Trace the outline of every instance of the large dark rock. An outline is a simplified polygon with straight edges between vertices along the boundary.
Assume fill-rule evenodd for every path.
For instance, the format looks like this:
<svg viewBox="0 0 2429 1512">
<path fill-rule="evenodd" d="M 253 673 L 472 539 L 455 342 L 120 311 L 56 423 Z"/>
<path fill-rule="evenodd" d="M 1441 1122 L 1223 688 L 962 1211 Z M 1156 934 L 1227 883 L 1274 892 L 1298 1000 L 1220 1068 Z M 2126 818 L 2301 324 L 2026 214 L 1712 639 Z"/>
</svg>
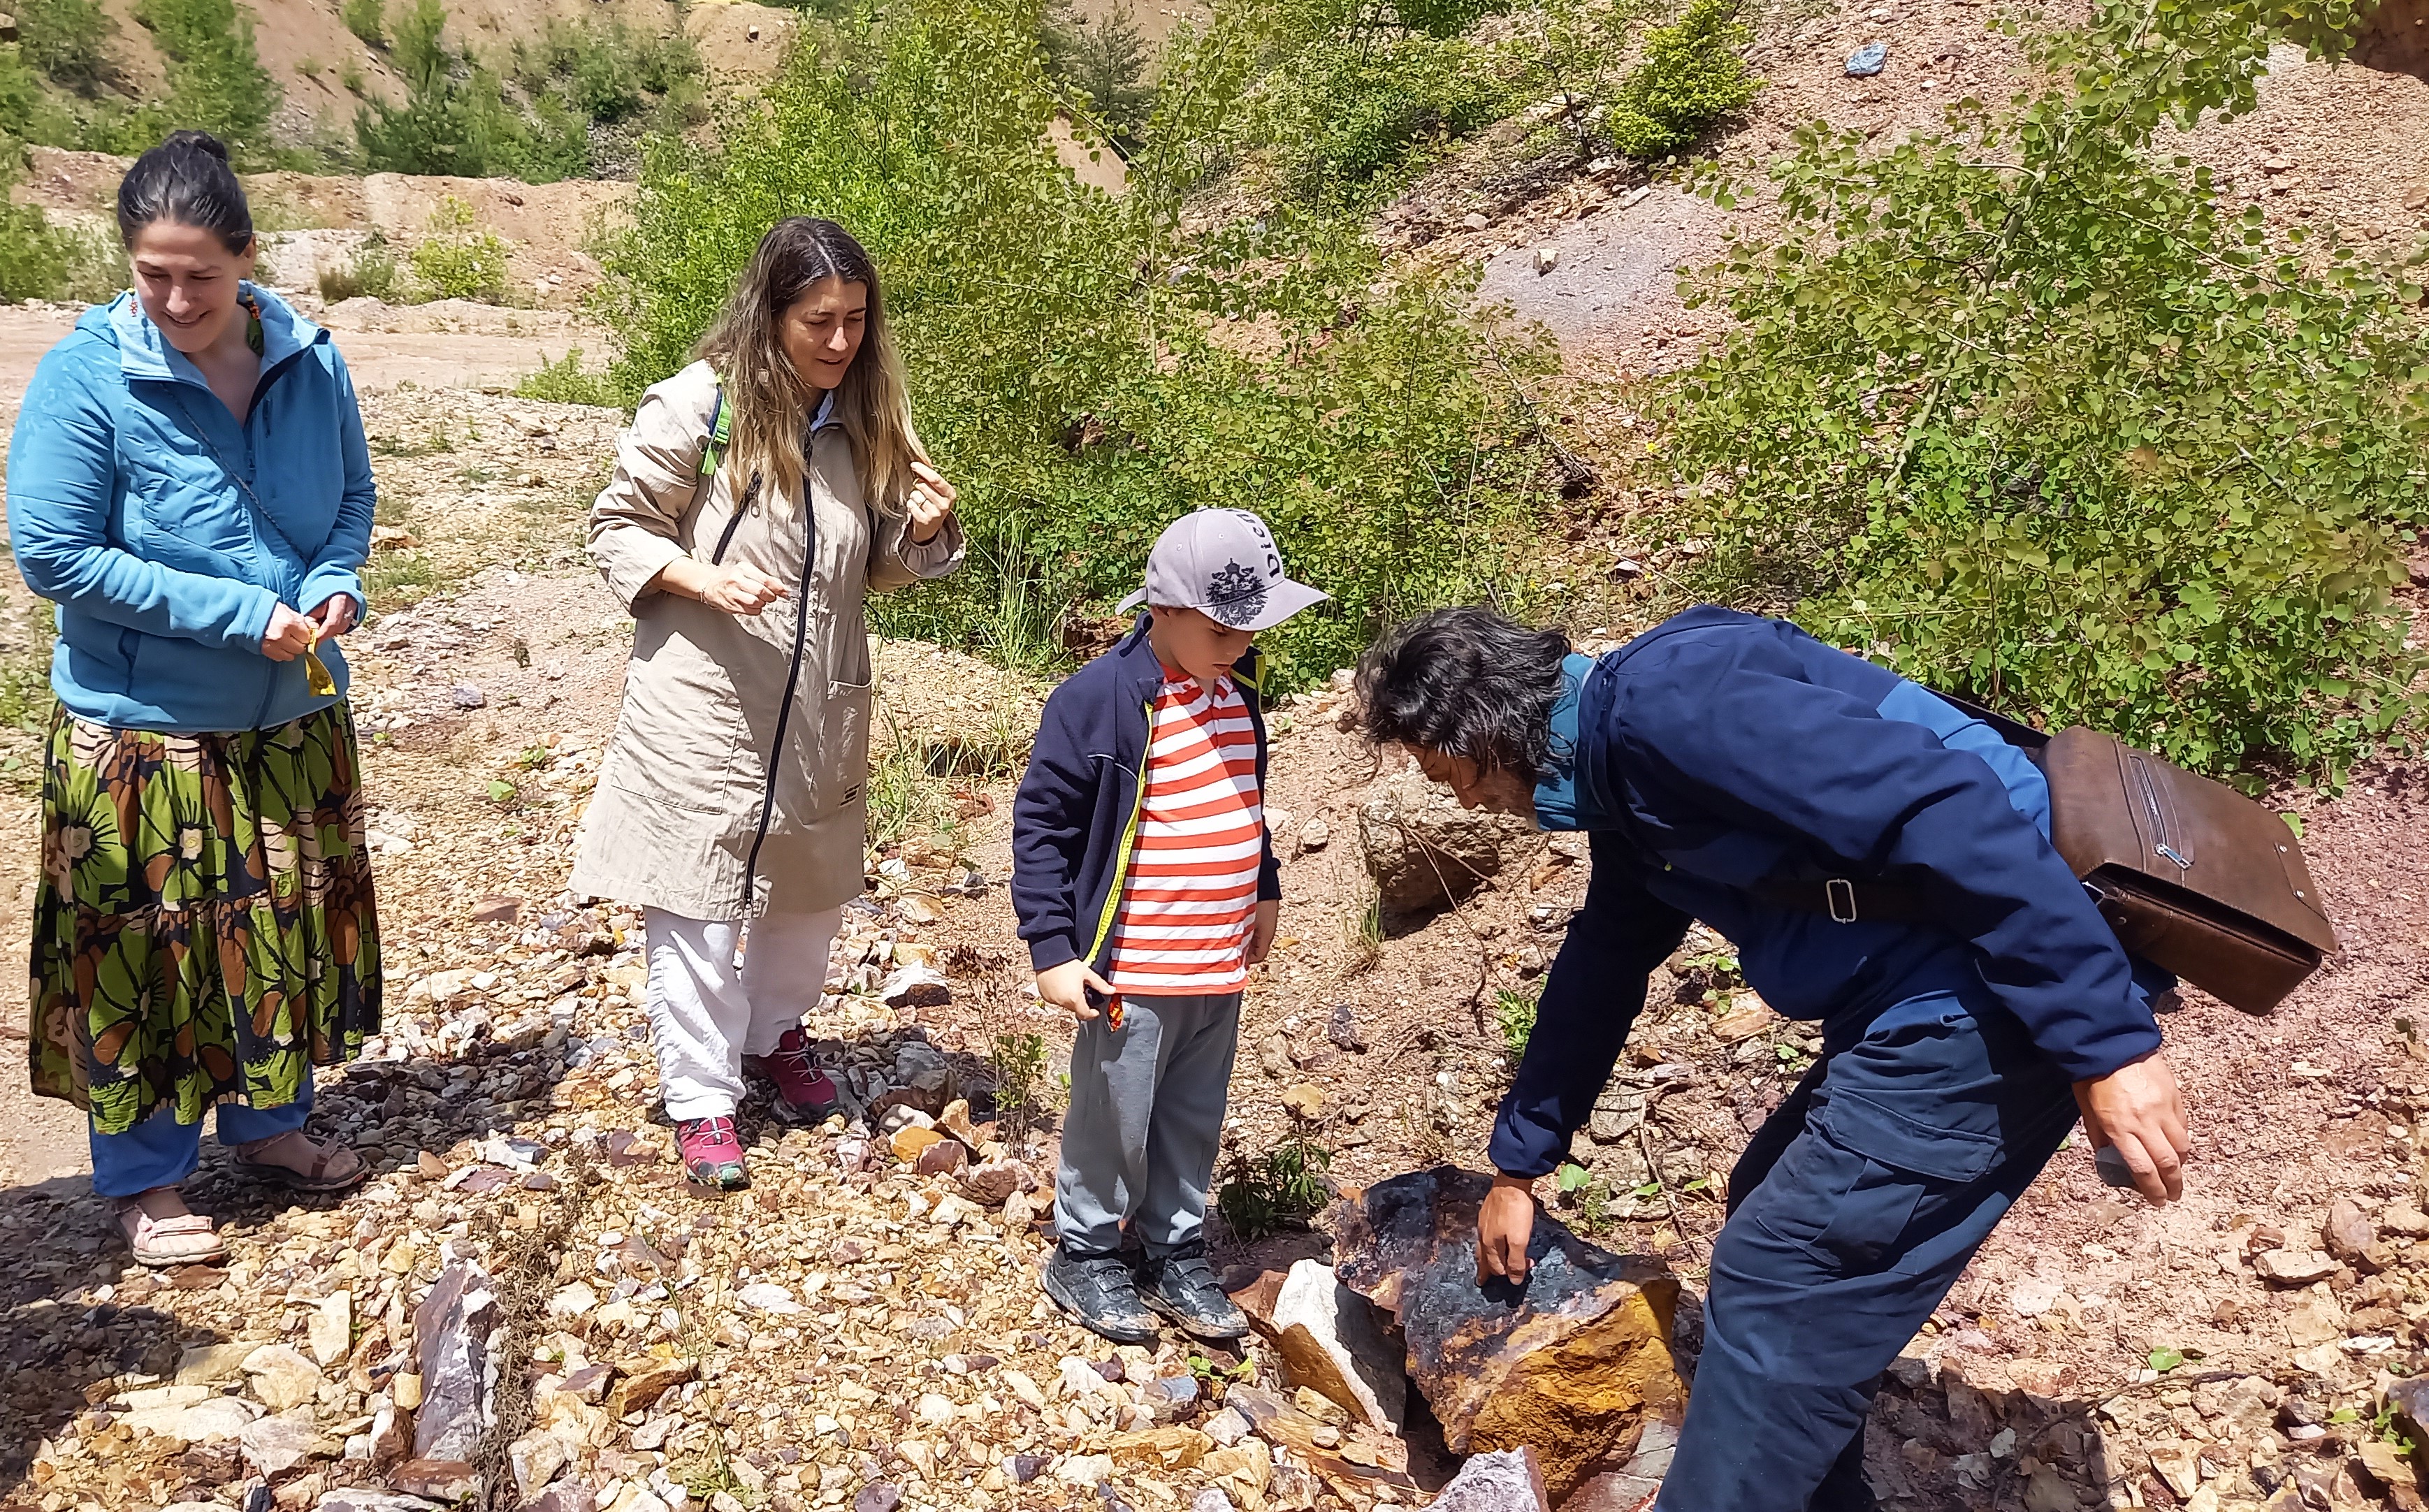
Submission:
<svg viewBox="0 0 2429 1512">
<path fill-rule="evenodd" d="M 500 1321 L 495 1286 L 487 1273 L 474 1262 L 459 1260 L 447 1266 L 413 1315 L 421 1399 L 414 1420 L 413 1458 L 428 1461 L 470 1461 L 491 1418 L 494 1372 L 490 1339 Z"/>
<path fill-rule="evenodd" d="M 1677 1280 L 1657 1260 L 1602 1251 L 1539 1210 L 1528 1255 L 1533 1267 L 1523 1288 L 1500 1281 L 1480 1289 L 1476 1278 L 1476 1223 L 1491 1178 L 1447 1166 L 1379 1182 L 1345 1209 L 1336 1242 L 1338 1279 L 1396 1317 L 1406 1340 L 1408 1372 L 1440 1421 L 1448 1449 L 1462 1454 L 1531 1447 L 1538 1456 L 1551 1501 L 1557 1504 L 1602 1464 L 1627 1460 L 1648 1421 L 1677 1421 L 1687 1398 L 1670 1352 Z"/>
</svg>

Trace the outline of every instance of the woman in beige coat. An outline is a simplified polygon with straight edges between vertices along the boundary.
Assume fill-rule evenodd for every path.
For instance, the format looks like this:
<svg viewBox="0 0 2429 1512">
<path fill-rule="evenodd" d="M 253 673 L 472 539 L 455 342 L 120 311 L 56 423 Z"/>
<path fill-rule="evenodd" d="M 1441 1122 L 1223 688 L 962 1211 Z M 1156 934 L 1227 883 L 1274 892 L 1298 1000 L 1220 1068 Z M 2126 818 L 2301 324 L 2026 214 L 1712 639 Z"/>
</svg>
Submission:
<svg viewBox="0 0 2429 1512">
<path fill-rule="evenodd" d="M 824 1118 L 836 1101 L 799 1024 L 822 989 L 842 904 L 862 890 L 871 670 L 864 595 L 955 571 L 965 551 L 951 486 L 926 463 L 911 421 L 900 358 L 885 327 L 878 280 L 865 250 L 834 222 L 794 217 L 769 230 L 690 367 L 649 390 L 619 443 L 617 470 L 590 515 L 590 551 L 637 625 L 620 723 L 584 826 L 571 887 L 642 906 L 647 935 L 650 1010 L 665 1102 L 687 1175 L 720 1191 L 748 1185 L 734 1119 L 746 1069 L 772 1082 L 772 1109 L 787 1121 Z"/>
</svg>

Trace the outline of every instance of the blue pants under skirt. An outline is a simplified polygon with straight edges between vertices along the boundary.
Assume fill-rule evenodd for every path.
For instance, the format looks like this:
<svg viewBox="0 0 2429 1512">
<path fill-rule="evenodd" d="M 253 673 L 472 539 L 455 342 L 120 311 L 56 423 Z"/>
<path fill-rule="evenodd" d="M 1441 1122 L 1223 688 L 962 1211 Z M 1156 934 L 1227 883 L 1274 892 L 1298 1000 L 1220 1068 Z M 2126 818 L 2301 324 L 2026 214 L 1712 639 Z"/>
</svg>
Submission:
<svg viewBox="0 0 2429 1512">
<path fill-rule="evenodd" d="M 177 1124 L 171 1109 L 164 1107 L 126 1132 L 119 1134 L 90 1133 L 94 1191 L 104 1197 L 125 1197 L 162 1186 L 174 1186 L 192 1174 L 199 1162 L 203 1123 Z M 286 1107 L 258 1111 L 236 1102 L 216 1104 L 217 1135 L 221 1144 L 231 1146 L 268 1139 L 304 1127 L 312 1105 L 312 1080 L 307 1068 L 295 1100 Z"/>
</svg>

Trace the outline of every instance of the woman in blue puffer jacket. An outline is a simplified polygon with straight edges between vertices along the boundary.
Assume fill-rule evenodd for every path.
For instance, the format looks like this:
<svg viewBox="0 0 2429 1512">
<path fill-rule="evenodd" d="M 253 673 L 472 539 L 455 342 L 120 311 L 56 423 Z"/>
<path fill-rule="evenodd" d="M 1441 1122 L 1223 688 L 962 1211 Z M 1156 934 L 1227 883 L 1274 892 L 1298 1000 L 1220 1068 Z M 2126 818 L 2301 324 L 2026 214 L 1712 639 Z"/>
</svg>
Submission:
<svg viewBox="0 0 2429 1512">
<path fill-rule="evenodd" d="M 203 1113 L 216 1106 L 219 1136 L 246 1173 L 309 1192 L 351 1187 L 366 1170 L 350 1150 L 305 1136 L 315 1066 L 352 1058 L 379 1025 L 381 977 L 346 667 L 335 642 L 357 621 L 374 498 L 364 431 L 346 368 L 325 333 L 249 280 L 257 252 L 248 207 L 221 144 L 204 133 L 179 131 L 138 160 L 120 187 L 117 212 L 135 288 L 86 316 L 42 360 L 26 393 L 8 455 L 8 518 L 22 576 L 58 609 L 51 682 L 58 700 L 42 782 L 43 836 L 33 945 L 32 1087 L 89 1110 L 95 1190 L 110 1200 L 140 1264 L 207 1261 L 223 1253 L 209 1218 L 189 1212 L 176 1189 L 197 1164 Z"/>
</svg>

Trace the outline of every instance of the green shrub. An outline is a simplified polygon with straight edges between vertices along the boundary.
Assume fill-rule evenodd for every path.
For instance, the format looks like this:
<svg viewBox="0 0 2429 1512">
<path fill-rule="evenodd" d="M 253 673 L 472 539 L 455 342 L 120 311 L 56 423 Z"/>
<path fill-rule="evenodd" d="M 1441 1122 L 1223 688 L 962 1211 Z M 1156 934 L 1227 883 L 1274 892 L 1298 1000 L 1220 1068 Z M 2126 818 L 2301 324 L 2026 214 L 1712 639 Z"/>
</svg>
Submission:
<svg viewBox="0 0 2429 1512">
<path fill-rule="evenodd" d="M 677 370 L 768 223 L 785 214 L 826 214 L 853 229 L 883 268 L 924 439 L 961 490 L 972 564 L 954 578 L 880 600 L 885 629 L 983 649 L 1091 606 L 1099 613 L 1135 586 L 1148 549 L 1164 523 L 1200 504 L 1254 508 L 1272 525 L 1293 567 L 1334 598 L 1264 637 L 1286 685 L 1303 685 L 1349 662 L 1384 621 L 1423 607 L 1514 592 L 1510 567 L 1527 546 L 1528 508 L 1550 495 L 1507 377 L 1479 361 L 1492 348 L 1518 374 L 1543 370 L 1548 351 L 1479 326 L 1471 274 L 1388 275 L 1362 220 L 1292 208 L 1200 230 L 1178 211 L 1231 141 L 1255 40 L 1225 20 L 1174 53 L 1127 195 L 1117 202 L 1078 186 L 1045 140 L 1057 100 L 1030 41 L 1034 18 L 1009 1 L 902 0 L 880 27 L 841 28 L 832 58 L 806 58 L 725 120 L 715 149 L 661 138 L 647 156 L 633 227 L 608 248 L 602 305 L 622 340 L 613 377 L 623 399 Z"/>
<path fill-rule="evenodd" d="M 1713 123 L 1745 107 L 1761 86 L 1746 68 L 1743 55 L 1752 32 L 1736 18 L 1736 0 L 1693 0 L 1677 22 L 1648 34 L 1642 61 L 1624 78 L 1610 106 L 1604 128 L 1617 153 L 1646 159 L 1678 152 L 1694 144 Z"/>
<path fill-rule="evenodd" d="M 368 46 L 383 47 L 387 46 L 385 0 L 343 0 L 341 18 L 348 30 Z"/>
<path fill-rule="evenodd" d="M 167 63 L 168 95 L 162 107 L 166 121 L 180 128 L 200 128 L 220 137 L 240 165 L 265 160 L 272 150 L 268 128 L 284 96 L 278 84 L 258 60 L 250 11 L 240 11 L 232 0 L 140 0 L 134 16 L 151 31 Z"/>
<path fill-rule="evenodd" d="M 14 0 L 25 60 L 58 85 L 89 94 L 103 86 L 112 70 L 107 49 L 117 26 L 94 0 Z"/>
<path fill-rule="evenodd" d="M 2281 6 L 2252 1 L 2172 11 L 2155 25 L 2140 7 L 2101 4 L 2085 32 L 2035 44 L 2045 76 L 2075 78 L 2006 109 L 1957 106 L 1944 131 L 1870 153 L 1859 137 L 1809 126 L 1773 173 L 1787 226 L 1773 244 L 1741 247 L 1698 295 L 1727 307 L 1732 334 L 1667 391 L 1668 465 L 1691 496 L 1674 528 L 1710 543 L 1697 587 L 1793 613 L 1831 643 L 1862 648 L 1911 676 L 2043 722 L 2092 724 L 2213 773 L 2275 763 L 2332 780 L 2416 712 L 2407 616 L 2390 597 L 2429 502 L 2420 461 L 2429 446 L 2429 348 L 2413 315 L 2421 288 L 2297 237 L 2274 247 L 2258 210 L 2226 209 L 2206 169 L 2151 156 L 2152 135 L 2171 115 L 2188 126 L 2204 107 L 2248 108 Z"/>
<path fill-rule="evenodd" d="M 452 195 L 444 198 L 430 217 L 427 235 L 413 248 L 410 260 L 416 294 L 424 299 L 459 299 L 499 302 L 504 298 L 508 247 L 498 236 L 475 225 L 471 206 Z"/>
<path fill-rule="evenodd" d="M 615 124 L 638 115 L 653 97 L 662 97 L 697 84 L 705 72 L 687 36 L 680 31 L 659 38 L 621 24 L 550 20 L 540 40 L 516 44 L 516 80 L 531 96 L 554 95 L 572 112 L 587 120 Z"/>
<path fill-rule="evenodd" d="M 1296 1132 L 1254 1160 L 1243 1154 L 1232 1157 L 1216 1195 L 1216 1208 L 1234 1236 L 1244 1240 L 1257 1240 L 1286 1228 L 1303 1227 L 1330 1202 L 1332 1190 L 1328 1175 L 1331 1153 Z"/>
<path fill-rule="evenodd" d="M 388 301 L 396 296 L 398 267 L 393 250 L 379 232 L 373 231 L 341 265 L 322 270 L 317 282 L 323 300 L 332 304 L 361 295 Z"/>
<path fill-rule="evenodd" d="M 582 349 L 577 346 L 569 349 L 560 359 L 544 362 L 541 368 L 519 380 L 514 391 L 520 397 L 549 402 L 615 407 L 619 402 L 613 384 L 603 375 L 584 370 Z"/>
<path fill-rule="evenodd" d="M 1512 101 L 1487 51 L 1462 38 L 1353 32 L 1315 42 L 1276 71 L 1264 86 L 1270 114 L 1259 132 L 1279 146 L 1289 180 L 1300 193 L 1315 199 L 1353 192 L 1429 149 L 1457 140 L 1501 118 Z"/>
<path fill-rule="evenodd" d="M 369 98 L 357 110 L 354 128 L 367 167 L 374 172 L 475 176 L 515 176 L 535 184 L 577 176 L 588 170 L 588 150 L 584 123 L 571 118 L 557 102 L 544 101 L 527 116 L 506 102 L 498 75 L 449 48 L 444 40 L 445 10 L 439 0 L 419 0 L 396 22 L 392 61 L 406 81 L 407 94 L 402 104 Z"/>
<path fill-rule="evenodd" d="M 0 301 L 22 301 L 30 299 L 99 301 L 107 299 L 125 287 L 125 261 L 113 238 L 97 227 L 53 226 L 39 206 L 17 205 L 8 198 L 8 189 L 14 177 L 13 154 L 0 153 Z"/>
</svg>

